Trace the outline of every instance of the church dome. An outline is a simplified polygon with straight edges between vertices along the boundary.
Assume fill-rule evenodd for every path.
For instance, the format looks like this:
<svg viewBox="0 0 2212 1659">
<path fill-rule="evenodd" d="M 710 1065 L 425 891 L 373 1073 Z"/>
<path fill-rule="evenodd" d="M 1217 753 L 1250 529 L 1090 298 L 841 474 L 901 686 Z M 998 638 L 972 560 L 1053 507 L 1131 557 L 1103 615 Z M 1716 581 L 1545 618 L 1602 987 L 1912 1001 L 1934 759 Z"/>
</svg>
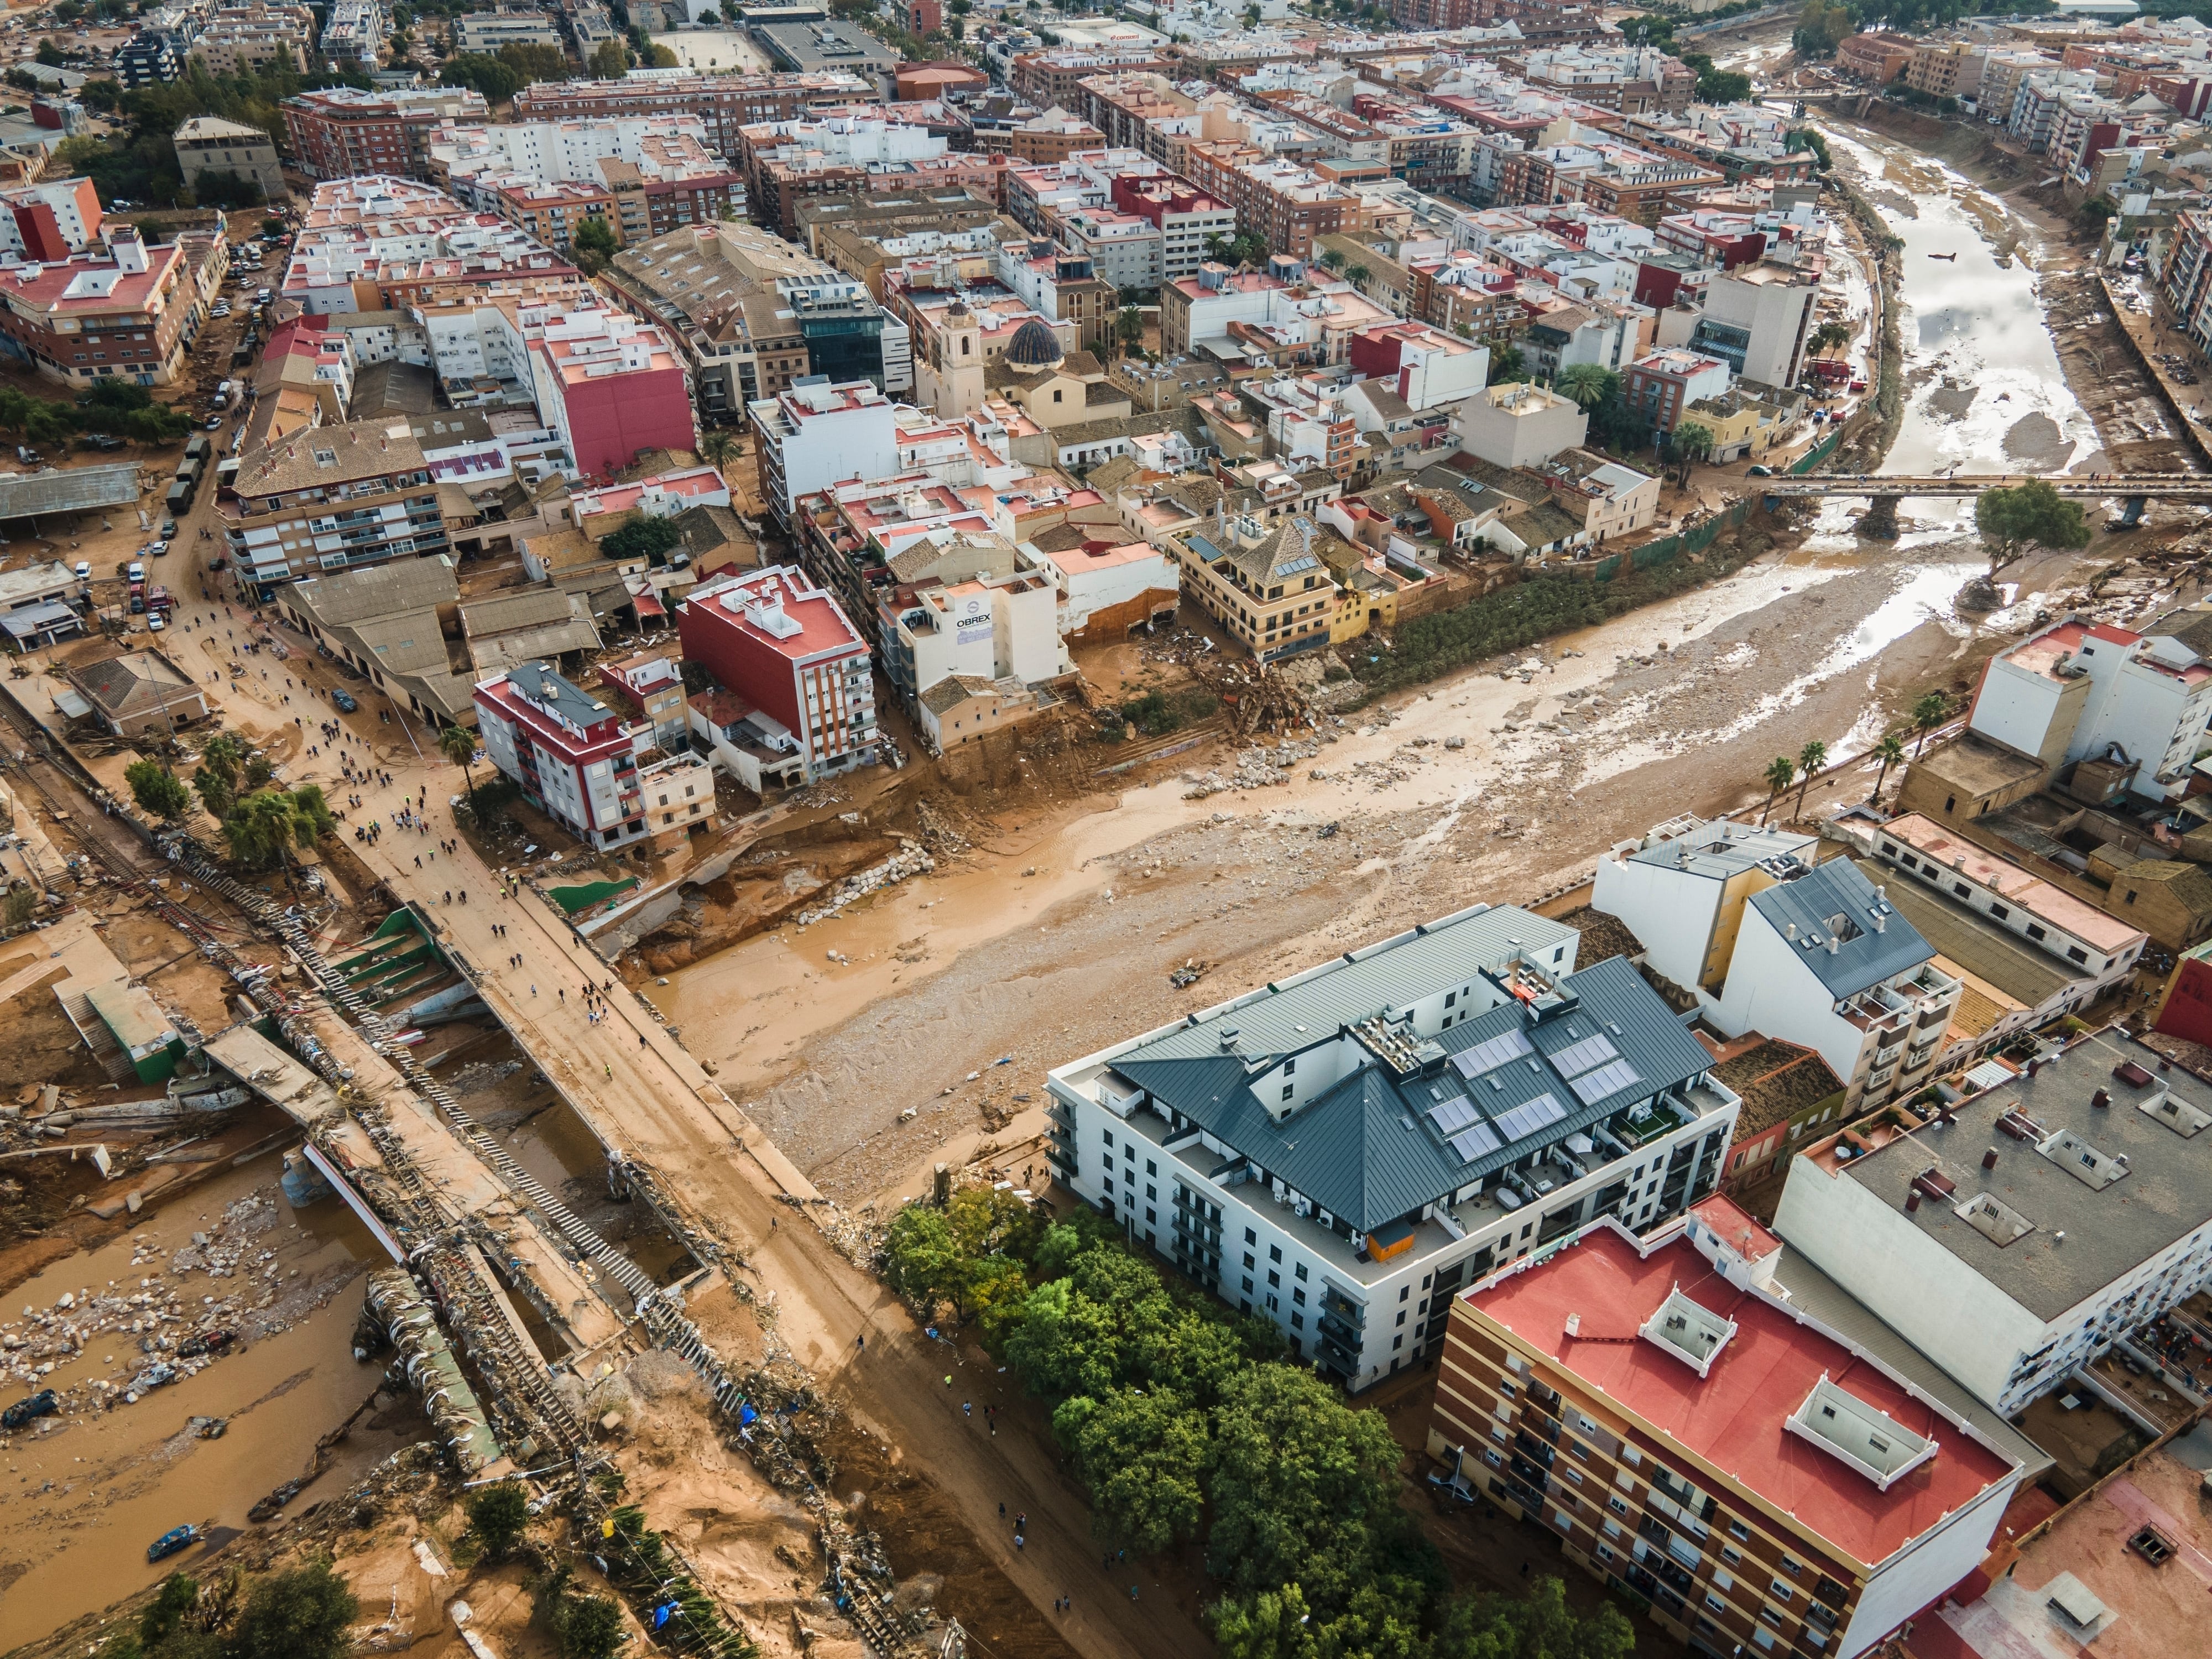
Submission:
<svg viewBox="0 0 2212 1659">
<path fill-rule="evenodd" d="M 1042 319 L 1032 317 L 1018 328 L 1007 346 L 1004 357 L 1009 363 L 1026 367 L 1049 367 L 1064 362 L 1065 354 L 1051 328 Z"/>
</svg>

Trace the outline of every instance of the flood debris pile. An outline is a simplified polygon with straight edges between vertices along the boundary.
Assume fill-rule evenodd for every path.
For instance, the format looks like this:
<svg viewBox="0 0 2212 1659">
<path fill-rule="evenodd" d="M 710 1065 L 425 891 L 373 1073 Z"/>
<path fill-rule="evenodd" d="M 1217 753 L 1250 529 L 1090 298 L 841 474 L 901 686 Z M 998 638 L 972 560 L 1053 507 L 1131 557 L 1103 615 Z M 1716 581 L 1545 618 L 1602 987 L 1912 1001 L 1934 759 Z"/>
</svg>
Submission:
<svg viewBox="0 0 2212 1659">
<path fill-rule="evenodd" d="M 1226 791 L 1267 788 L 1288 783 L 1291 769 L 1317 755 L 1322 745 L 1321 738 L 1285 739 L 1275 744 L 1253 744 L 1237 751 L 1233 769 L 1225 773 L 1212 769 L 1201 774 L 1186 774 L 1182 799 L 1197 800 Z"/>
<path fill-rule="evenodd" d="M 849 905 L 877 891 L 916 876 L 935 871 L 935 860 L 923 846 L 902 836 L 899 850 L 878 864 L 845 878 L 828 902 L 800 911 L 794 921 L 799 930 L 836 916 Z"/>
</svg>

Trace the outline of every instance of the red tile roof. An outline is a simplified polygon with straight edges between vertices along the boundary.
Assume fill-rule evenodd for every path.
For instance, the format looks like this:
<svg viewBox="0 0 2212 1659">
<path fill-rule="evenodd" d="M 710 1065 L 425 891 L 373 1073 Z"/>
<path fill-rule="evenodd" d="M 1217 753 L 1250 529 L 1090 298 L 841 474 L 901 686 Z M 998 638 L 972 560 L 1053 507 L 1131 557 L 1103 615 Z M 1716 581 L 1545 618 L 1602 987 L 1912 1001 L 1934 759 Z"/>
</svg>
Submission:
<svg viewBox="0 0 2212 1659">
<path fill-rule="evenodd" d="M 2014 1472 L 2014 1467 L 1849 1347 L 1812 1329 L 1759 1294 L 1732 1286 L 1695 1248 L 1679 1237 L 1644 1257 L 1621 1231 L 1601 1225 L 1545 1262 L 1464 1294 L 1471 1304 L 1595 1392 L 1779 1510 L 1857 1564 L 1876 1565 Z M 1936 1455 L 1893 1483 L 1887 1492 L 1783 1426 L 1823 1376 L 1938 1446 Z M 1738 1325 L 1705 1376 L 1636 1332 L 1674 1290 Z M 1579 1336 L 1564 1334 L 1568 1316 L 1579 1315 Z"/>
</svg>

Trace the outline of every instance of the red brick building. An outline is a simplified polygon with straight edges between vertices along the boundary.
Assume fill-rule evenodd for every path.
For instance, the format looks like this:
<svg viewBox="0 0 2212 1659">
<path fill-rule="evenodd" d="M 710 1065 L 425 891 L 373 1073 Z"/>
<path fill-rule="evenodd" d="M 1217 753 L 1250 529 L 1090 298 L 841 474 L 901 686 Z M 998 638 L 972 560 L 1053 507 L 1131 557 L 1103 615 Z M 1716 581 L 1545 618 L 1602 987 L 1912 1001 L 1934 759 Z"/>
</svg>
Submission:
<svg viewBox="0 0 2212 1659">
<path fill-rule="evenodd" d="M 877 728 L 869 647 L 833 597 L 796 566 L 775 566 L 691 594 L 681 605 L 678 624 L 684 659 L 699 665 L 755 711 L 749 718 L 755 728 L 781 728 L 770 737 L 795 745 L 808 782 L 873 761 Z"/>
<path fill-rule="evenodd" d="M 313 179 L 331 179 L 368 175 L 389 175 L 428 179 L 430 176 L 428 143 L 446 122 L 487 122 L 490 116 L 483 96 L 471 88 L 440 88 L 374 92 L 337 86 L 285 99 L 281 106 L 292 149 L 302 170 Z"/>
</svg>

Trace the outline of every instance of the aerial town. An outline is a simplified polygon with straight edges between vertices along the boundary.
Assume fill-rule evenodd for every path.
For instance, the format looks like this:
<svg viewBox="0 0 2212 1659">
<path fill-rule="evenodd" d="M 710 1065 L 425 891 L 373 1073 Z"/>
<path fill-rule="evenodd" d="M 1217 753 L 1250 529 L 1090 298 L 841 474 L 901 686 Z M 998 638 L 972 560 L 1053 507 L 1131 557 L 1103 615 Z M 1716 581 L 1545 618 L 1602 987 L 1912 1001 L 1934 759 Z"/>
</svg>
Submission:
<svg viewBox="0 0 2212 1659">
<path fill-rule="evenodd" d="M 1933 0 L 37 0 L 0 13 L 0 1659 L 2188 1659 L 2212 1647 L 2212 0 L 2035 0 L 1988 15 Z"/>
</svg>

